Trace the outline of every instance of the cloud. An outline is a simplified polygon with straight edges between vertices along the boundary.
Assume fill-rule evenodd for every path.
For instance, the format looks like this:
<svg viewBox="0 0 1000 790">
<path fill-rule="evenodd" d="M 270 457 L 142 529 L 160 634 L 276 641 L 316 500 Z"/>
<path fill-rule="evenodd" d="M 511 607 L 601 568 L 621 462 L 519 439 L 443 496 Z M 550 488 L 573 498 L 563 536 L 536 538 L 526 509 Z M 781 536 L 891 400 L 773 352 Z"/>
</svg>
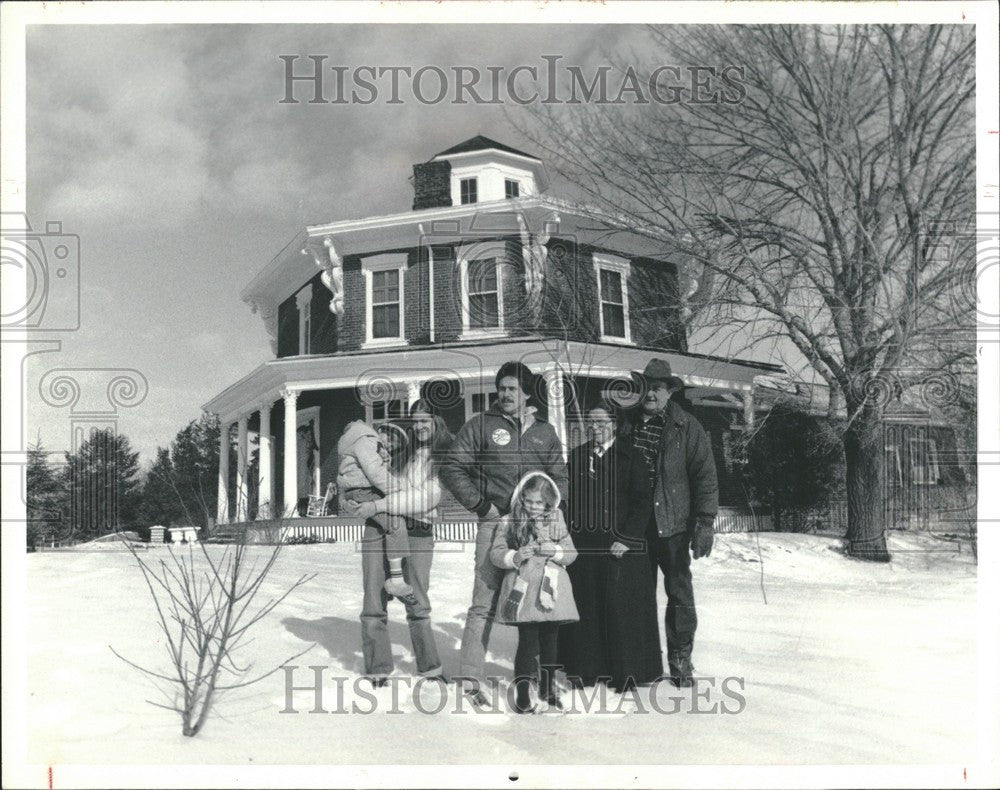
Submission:
<svg viewBox="0 0 1000 790">
<path fill-rule="evenodd" d="M 85 217 L 107 224 L 130 222 L 141 216 L 144 223 L 175 227 L 196 215 L 209 185 L 207 162 L 209 149 L 204 135 L 190 117 L 186 106 L 197 89 L 196 80 L 177 46 L 183 39 L 152 35 L 148 31 L 100 29 L 89 34 L 73 30 L 30 42 L 28 64 L 30 165 L 33 183 L 46 190 L 45 214 L 61 218 Z"/>
</svg>

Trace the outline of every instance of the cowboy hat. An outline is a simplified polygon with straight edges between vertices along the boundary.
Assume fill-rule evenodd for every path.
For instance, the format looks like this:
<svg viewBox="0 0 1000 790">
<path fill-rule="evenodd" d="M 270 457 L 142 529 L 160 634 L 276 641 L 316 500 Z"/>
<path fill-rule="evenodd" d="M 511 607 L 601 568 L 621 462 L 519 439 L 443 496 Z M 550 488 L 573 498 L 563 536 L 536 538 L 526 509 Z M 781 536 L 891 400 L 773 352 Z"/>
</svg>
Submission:
<svg viewBox="0 0 1000 790">
<path fill-rule="evenodd" d="M 654 357 L 647 364 L 643 371 L 632 371 L 632 375 L 647 385 L 653 381 L 665 381 L 671 390 L 679 390 L 684 388 L 684 383 L 682 379 L 672 374 L 671 364 L 666 360 Z"/>
</svg>

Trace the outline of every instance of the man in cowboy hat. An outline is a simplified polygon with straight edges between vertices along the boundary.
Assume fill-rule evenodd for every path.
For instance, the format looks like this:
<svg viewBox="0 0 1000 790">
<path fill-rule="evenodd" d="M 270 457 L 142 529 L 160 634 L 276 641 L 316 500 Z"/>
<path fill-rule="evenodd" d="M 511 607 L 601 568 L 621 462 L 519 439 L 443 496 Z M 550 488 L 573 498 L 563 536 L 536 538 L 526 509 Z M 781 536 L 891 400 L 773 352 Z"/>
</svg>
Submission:
<svg viewBox="0 0 1000 790">
<path fill-rule="evenodd" d="M 634 372 L 643 394 L 641 402 L 627 422 L 624 437 L 629 447 L 629 512 L 626 521 L 628 534 L 621 535 L 611 546 L 612 556 L 619 557 L 629 550 L 646 550 L 652 566 L 654 591 L 658 568 L 663 572 L 667 601 L 665 621 L 670 678 L 678 687 L 693 685 L 691 655 L 697 622 L 690 565 L 692 553 L 695 559 L 709 555 L 713 541 L 713 524 L 718 508 L 718 486 L 715 464 L 709 439 L 700 423 L 670 398 L 684 388 L 683 381 L 672 373 L 669 361 L 653 357 L 641 373 Z"/>
</svg>

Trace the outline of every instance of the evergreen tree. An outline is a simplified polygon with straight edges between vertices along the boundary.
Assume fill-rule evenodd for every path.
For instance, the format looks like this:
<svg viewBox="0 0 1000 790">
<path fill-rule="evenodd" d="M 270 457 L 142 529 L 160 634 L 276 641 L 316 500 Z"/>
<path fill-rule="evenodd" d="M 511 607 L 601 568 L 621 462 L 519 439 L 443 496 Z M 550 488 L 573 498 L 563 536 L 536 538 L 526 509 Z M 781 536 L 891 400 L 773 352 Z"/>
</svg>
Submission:
<svg viewBox="0 0 1000 790">
<path fill-rule="evenodd" d="M 219 448 L 220 428 L 218 419 L 214 415 L 203 414 L 199 420 L 193 420 L 177 434 L 171 445 L 171 458 L 176 499 L 186 523 L 196 526 L 207 526 L 209 518 L 215 518 L 217 506 L 217 483 L 219 464 Z"/>
<path fill-rule="evenodd" d="M 771 506 L 775 529 L 796 529 L 796 515 L 807 509 L 827 504 L 842 480 L 842 451 L 837 433 L 827 420 L 786 405 L 777 404 L 748 441 L 744 474 L 749 490 L 755 498 Z"/>
<path fill-rule="evenodd" d="M 111 428 L 93 430 L 75 452 L 65 454 L 66 462 L 63 478 L 69 501 L 69 525 L 75 538 L 87 539 L 110 533 L 118 529 L 135 529 L 141 524 L 140 512 L 142 485 L 137 451 L 133 451 L 127 437 Z"/>
<path fill-rule="evenodd" d="M 35 446 L 28 446 L 26 476 L 27 538 L 28 549 L 33 551 L 38 543 L 46 543 L 61 540 L 67 529 L 66 518 L 67 512 L 65 490 L 59 473 L 48 460 L 48 455 L 40 441 Z"/>
<path fill-rule="evenodd" d="M 169 448 L 158 447 L 156 459 L 147 473 L 143 488 L 141 510 L 144 526 L 160 525 L 167 526 L 183 521 L 183 512 L 178 494 L 175 487 L 175 472 Z"/>
</svg>

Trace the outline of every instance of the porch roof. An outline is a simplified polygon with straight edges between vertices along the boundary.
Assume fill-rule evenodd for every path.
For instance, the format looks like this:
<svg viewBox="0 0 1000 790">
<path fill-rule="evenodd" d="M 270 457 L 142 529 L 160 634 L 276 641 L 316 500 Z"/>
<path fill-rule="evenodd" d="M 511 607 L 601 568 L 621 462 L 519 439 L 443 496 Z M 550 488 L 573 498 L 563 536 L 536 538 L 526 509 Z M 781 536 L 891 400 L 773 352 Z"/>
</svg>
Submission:
<svg viewBox="0 0 1000 790">
<path fill-rule="evenodd" d="M 282 390 L 303 391 L 358 387 L 371 394 L 391 387 L 435 378 L 458 379 L 465 381 L 491 380 L 502 362 L 520 360 L 536 373 L 557 369 L 571 375 L 589 375 L 611 379 L 627 378 L 632 370 L 642 370 L 653 355 L 668 360 L 674 372 L 692 386 L 723 388 L 736 391 L 751 391 L 755 377 L 783 371 L 780 366 L 752 361 L 731 360 L 674 351 L 600 343 L 566 342 L 556 339 L 536 337 L 516 338 L 366 352 L 300 356 L 271 360 L 259 366 L 206 403 L 203 408 L 227 421 L 279 399 Z"/>
</svg>

